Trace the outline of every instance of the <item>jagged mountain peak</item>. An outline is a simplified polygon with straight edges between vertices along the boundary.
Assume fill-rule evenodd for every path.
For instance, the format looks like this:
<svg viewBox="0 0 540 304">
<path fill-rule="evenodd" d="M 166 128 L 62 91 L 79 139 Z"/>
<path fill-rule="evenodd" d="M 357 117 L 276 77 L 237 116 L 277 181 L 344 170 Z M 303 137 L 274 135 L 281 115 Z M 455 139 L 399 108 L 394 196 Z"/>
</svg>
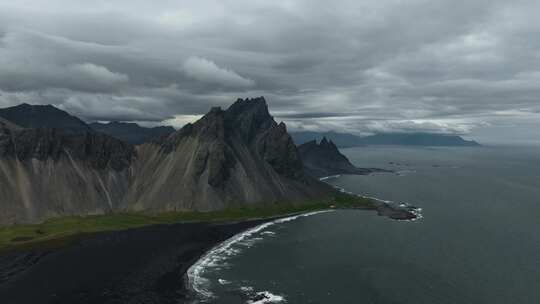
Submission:
<svg viewBox="0 0 540 304">
<path fill-rule="evenodd" d="M 219 107 L 214 107 L 197 122 L 187 125 L 161 142 L 162 151 L 169 153 L 178 149 L 182 149 L 182 144 L 187 137 L 196 138 L 200 142 L 212 142 L 214 146 L 218 147 L 224 161 L 231 163 L 231 153 L 240 145 L 245 147 L 240 149 L 249 149 L 274 169 L 277 173 L 287 177 L 299 180 L 304 179 L 303 166 L 294 143 L 288 133 L 285 123 L 281 122 L 278 125 L 268 111 L 268 106 L 264 97 L 248 99 L 239 99 L 226 110 L 223 110 Z"/>
<path fill-rule="evenodd" d="M 331 150 L 338 151 L 338 149 L 334 142 L 330 139 L 328 139 L 325 137 L 324 136 L 319 145 L 323 148 Z"/>
<path fill-rule="evenodd" d="M 268 106 L 266 101 L 264 97 L 260 95 L 260 97 L 241 99 L 243 98 L 238 98 L 235 103 L 232 104 L 228 109 L 229 112 L 242 111 L 244 111 L 248 109 L 264 109 L 267 113 L 268 111 Z"/>
<path fill-rule="evenodd" d="M 244 205 L 262 205 L 283 202 L 303 202 L 323 197 L 335 190 L 305 173 L 299 153 L 290 136 L 284 123 L 276 123 L 270 114 L 264 98 L 240 99 L 225 110 L 217 107 L 212 109 L 199 120 L 159 139 L 134 147 L 100 132 L 66 133 L 62 128 L 27 128 L 16 131 L 0 127 L 0 184 L 4 187 L 0 193 L 0 202 L 14 202 L 11 208 L 0 215 L 0 223 L 29 222 L 40 221 L 52 215 L 101 213 L 119 210 L 129 211 L 216 210 Z M 24 188 L 12 182 L 14 177 L 24 181 Z"/>
<path fill-rule="evenodd" d="M 182 139 L 187 136 L 201 135 L 205 138 L 224 138 L 227 136 L 231 137 L 236 135 L 246 142 L 250 142 L 259 134 L 261 134 L 273 127 L 279 127 L 286 131 L 286 127 L 284 123 L 278 125 L 268 111 L 268 106 L 264 97 L 239 99 L 224 111 L 221 107 L 213 107 L 200 119 L 193 123 L 189 123 L 173 134 L 161 140 L 160 142 L 166 152 L 172 151 Z"/>
<path fill-rule="evenodd" d="M 319 145 L 322 147 L 326 147 L 324 148 L 330 147 L 332 146 L 332 142 L 330 141 L 325 137 L 323 137 Z"/>
<path fill-rule="evenodd" d="M 257 97 L 259 98 L 245 99 L 239 99 L 225 111 L 225 118 L 227 126 L 235 128 L 236 133 L 240 135 L 244 140 L 251 141 L 254 139 L 255 135 L 276 125 L 277 125 L 273 118 L 268 111 L 268 106 L 264 97 Z"/>
<path fill-rule="evenodd" d="M 315 139 L 308 141 L 298 147 L 302 146 L 304 150 L 305 149 L 318 149 L 330 151 L 335 152 L 337 151 L 339 154 L 339 149 L 333 141 L 328 139 L 327 137 L 323 136 L 319 143 L 316 139 Z"/>
<path fill-rule="evenodd" d="M 268 105 L 264 97 L 260 96 L 262 97 L 250 98 L 242 99 L 240 98 L 234 103 L 226 110 L 227 114 L 231 117 L 241 115 L 254 115 L 258 116 L 262 118 L 271 118 L 271 116 L 268 109 Z"/>
<path fill-rule="evenodd" d="M 193 124 L 189 124 L 160 142 L 158 150 L 154 144 L 140 146 L 140 163 L 153 163 L 143 167 L 141 176 L 153 176 L 154 172 L 160 172 L 159 176 L 137 180 L 133 191 L 128 195 L 140 203 L 141 208 L 148 208 L 148 201 L 159 201 L 166 208 L 193 208 L 201 210 L 215 209 L 232 204 L 286 201 L 293 199 L 305 199 L 329 190 L 317 181 L 305 174 L 298 150 L 288 133 L 285 123 L 276 123 L 270 114 L 264 98 L 240 99 L 225 110 L 215 107 Z M 138 189 L 151 189 L 142 192 Z"/>
<path fill-rule="evenodd" d="M 199 120 L 193 124 L 193 130 L 197 132 L 200 135 L 205 136 L 209 136 L 213 138 L 223 138 L 225 131 L 225 112 L 219 107 L 213 107 L 210 111 Z"/>
<path fill-rule="evenodd" d="M 356 168 L 339 150 L 332 140 L 329 140 L 324 136 L 319 143 L 315 140 L 309 141 L 297 147 L 303 161 L 304 169 L 310 174 L 317 177 L 320 177 L 339 174 L 365 174 L 371 172 L 371 169 L 366 169 Z"/>
</svg>

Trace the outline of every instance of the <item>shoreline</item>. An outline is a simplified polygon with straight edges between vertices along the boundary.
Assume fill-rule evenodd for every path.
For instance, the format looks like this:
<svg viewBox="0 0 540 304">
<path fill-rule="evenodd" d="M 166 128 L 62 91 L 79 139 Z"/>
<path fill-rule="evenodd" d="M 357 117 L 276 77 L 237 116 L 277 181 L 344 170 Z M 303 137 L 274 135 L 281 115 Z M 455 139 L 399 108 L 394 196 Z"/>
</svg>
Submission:
<svg viewBox="0 0 540 304">
<path fill-rule="evenodd" d="M 91 235 L 68 247 L 60 249 L 8 254 L 0 257 L 0 274 L 5 276 L 16 267 L 22 267 L 18 273 L 6 281 L 0 283 L 0 298 L 9 299 L 10 304 L 40 303 L 79 304 L 134 303 L 179 303 L 193 301 L 186 277 L 187 270 L 209 251 L 228 239 L 246 230 L 281 217 L 222 223 L 186 223 L 149 226 L 121 231 L 101 232 Z M 27 257 L 36 255 L 37 261 Z"/>
<path fill-rule="evenodd" d="M 259 226 L 284 219 L 320 211 L 329 210 L 355 209 L 376 211 L 378 215 L 399 220 L 410 220 L 410 218 L 393 217 L 393 213 L 411 215 L 421 219 L 421 215 L 389 204 L 385 201 L 374 198 L 344 193 L 344 196 L 336 196 L 333 202 L 322 205 L 314 205 L 308 209 L 263 216 L 169 223 L 161 223 L 122 230 L 100 231 L 69 236 L 72 240 L 50 240 L 61 244 L 56 246 L 34 246 L 10 252 L 0 252 L 0 298 L 10 299 L 10 304 L 41 303 L 69 304 L 74 303 L 88 304 L 127 303 L 190 303 L 196 299 L 190 296 L 196 294 L 190 285 L 188 271 L 217 248 L 231 239 Z M 27 292 L 29 286 L 34 287 L 31 293 Z"/>
<path fill-rule="evenodd" d="M 356 194 L 345 189 L 334 185 L 328 184 L 334 187 L 338 191 L 345 194 L 355 196 L 362 199 L 366 199 L 371 201 L 375 204 L 372 209 L 376 211 L 379 216 L 385 216 L 392 219 L 396 220 L 405 221 L 417 221 L 423 218 L 422 212 L 422 208 L 416 207 L 407 203 L 401 203 L 395 202 L 361 194 Z M 326 181 L 330 179 L 335 179 L 342 176 L 338 174 L 319 178 L 320 181 Z M 354 209 L 361 209 L 359 208 L 351 208 Z"/>
<path fill-rule="evenodd" d="M 267 228 L 277 224 L 293 221 L 299 218 L 306 217 L 322 213 L 332 212 L 336 209 L 328 209 L 318 211 L 306 212 L 279 217 L 265 221 L 253 227 L 247 229 L 218 244 L 206 252 L 194 263 L 188 268 L 184 276 L 185 277 L 186 289 L 190 290 L 193 294 L 197 294 L 199 299 L 203 299 L 204 303 L 215 299 L 211 291 L 205 286 L 207 281 L 203 275 L 205 271 L 208 267 L 215 267 L 230 257 L 231 252 L 236 252 L 231 247 L 257 233 Z M 265 297 L 263 292 L 258 292 L 251 295 L 254 299 L 258 297 Z"/>
<path fill-rule="evenodd" d="M 85 304 L 129 303 L 143 299 L 141 303 L 190 303 L 196 299 L 187 276 L 188 270 L 207 254 L 226 241 L 255 227 L 282 219 L 300 216 L 314 212 L 322 212 L 308 210 L 265 217 L 211 221 L 186 222 L 167 224 L 157 224 L 123 230 L 103 231 L 73 235 L 74 241 L 56 246 L 45 246 L 0 253 L 0 298 L 10 299 L 10 304 L 41 303 L 69 304 L 76 303 Z M 133 285 L 134 277 L 143 279 Z M 29 286 L 33 286 L 32 292 L 27 292 Z"/>
<path fill-rule="evenodd" d="M 256 208 L 240 208 L 206 212 L 191 211 L 187 212 L 141 213 L 115 213 L 99 215 L 72 216 L 52 218 L 42 223 L 7 226 L 0 226 L 0 256 L 17 251 L 28 251 L 45 247 L 53 249 L 67 246 L 82 237 L 101 232 L 125 230 L 157 225 L 163 225 L 197 223 L 229 223 L 262 219 L 267 219 L 329 208 L 338 197 L 344 197 L 336 192 L 333 197 L 329 197 L 325 202 L 317 201 L 294 204 L 289 203 L 260 206 Z M 371 200 L 358 200 L 351 196 L 341 200 L 347 202 L 362 205 L 369 205 Z"/>
</svg>

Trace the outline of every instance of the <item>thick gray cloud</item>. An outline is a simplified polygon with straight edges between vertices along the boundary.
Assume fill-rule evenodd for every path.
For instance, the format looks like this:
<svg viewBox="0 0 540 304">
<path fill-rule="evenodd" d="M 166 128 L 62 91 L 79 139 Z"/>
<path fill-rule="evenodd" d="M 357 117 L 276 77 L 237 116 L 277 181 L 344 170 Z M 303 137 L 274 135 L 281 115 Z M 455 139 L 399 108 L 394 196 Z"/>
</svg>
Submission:
<svg viewBox="0 0 540 304">
<path fill-rule="evenodd" d="M 204 83 L 214 84 L 218 86 L 235 87 L 243 88 L 244 87 L 251 87 L 255 84 L 253 80 L 244 78 L 233 71 L 218 67 L 215 63 L 206 59 L 198 57 L 190 57 L 184 62 L 183 70 L 187 76 Z"/>
<path fill-rule="evenodd" d="M 487 141 L 540 142 L 540 135 L 529 130 L 540 128 L 540 20 L 536 17 L 540 3 L 534 0 L 503 1 L 499 0 L 384 0 L 347 0 L 330 2 L 319 0 L 288 0 L 284 1 L 242 0 L 159 1 L 125 0 L 112 1 L 52 0 L 45 3 L 36 0 L 0 1 L 0 107 L 22 102 L 54 104 L 88 120 L 130 120 L 147 124 L 170 123 L 178 126 L 203 114 L 213 105 L 226 106 L 239 97 L 266 96 L 274 115 L 288 123 L 290 129 L 334 130 L 358 133 L 423 131 L 464 134 Z"/>
</svg>

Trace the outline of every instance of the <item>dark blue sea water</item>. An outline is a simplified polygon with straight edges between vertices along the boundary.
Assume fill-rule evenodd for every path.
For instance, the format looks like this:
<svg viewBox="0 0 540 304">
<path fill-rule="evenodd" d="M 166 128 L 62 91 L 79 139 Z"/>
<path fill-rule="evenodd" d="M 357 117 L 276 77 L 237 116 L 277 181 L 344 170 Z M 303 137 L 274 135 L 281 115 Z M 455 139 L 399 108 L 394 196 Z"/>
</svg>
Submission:
<svg viewBox="0 0 540 304">
<path fill-rule="evenodd" d="M 202 301 L 221 303 L 339 303 L 432 304 L 441 303 L 531 304 L 540 303 L 540 148 L 527 147 L 435 148 L 365 147 L 342 150 L 358 166 L 394 169 L 399 174 L 380 174 L 369 176 L 342 176 L 327 182 L 353 192 L 399 202 L 406 202 L 422 208 L 423 218 L 415 222 L 394 221 L 367 211 L 334 211 L 285 220 L 253 229 L 223 244 L 193 267 L 190 275 L 193 285 L 202 294 Z M 267 296 L 258 302 L 250 300 L 258 294 Z"/>
</svg>

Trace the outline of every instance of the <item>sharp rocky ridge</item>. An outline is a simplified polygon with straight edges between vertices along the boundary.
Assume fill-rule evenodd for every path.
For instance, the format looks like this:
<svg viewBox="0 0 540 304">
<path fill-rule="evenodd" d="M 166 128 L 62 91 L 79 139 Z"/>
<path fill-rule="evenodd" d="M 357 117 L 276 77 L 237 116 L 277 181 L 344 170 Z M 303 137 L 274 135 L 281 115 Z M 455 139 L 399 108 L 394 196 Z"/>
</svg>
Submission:
<svg viewBox="0 0 540 304">
<path fill-rule="evenodd" d="M 382 169 L 370 168 L 359 168 L 355 166 L 348 160 L 346 156 L 342 154 L 332 140 L 328 140 L 325 136 L 319 143 L 315 140 L 310 141 L 298 146 L 299 153 L 303 161 L 304 168 L 306 172 L 313 176 L 322 177 L 343 174 L 353 174 L 362 175 L 376 172 L 387 171 Z"/>
<path fill-rule="evenodd" d="M 203 118 L 169 135 L 136 147 L 99 132 L 76 132 L 54 128 L 35 128 L 20 126 L 5 119 L 0 120 L 0 224 L 40 222 L 52 216 L 100 214 L 111 212 L 146 211 L 152 212 L 192 210 L 207 211 L 239 206 L 273 204 L 283 202 L 300 203 L 330 194 L 333 190 L 327 185 L 306 174 L 300 155 L 283 123 L 276 123 L 270 114 L 265 99 L 261 97 L 252 99 L 239 99 L 227 109 L 213 108 Z"/>
</svg>

